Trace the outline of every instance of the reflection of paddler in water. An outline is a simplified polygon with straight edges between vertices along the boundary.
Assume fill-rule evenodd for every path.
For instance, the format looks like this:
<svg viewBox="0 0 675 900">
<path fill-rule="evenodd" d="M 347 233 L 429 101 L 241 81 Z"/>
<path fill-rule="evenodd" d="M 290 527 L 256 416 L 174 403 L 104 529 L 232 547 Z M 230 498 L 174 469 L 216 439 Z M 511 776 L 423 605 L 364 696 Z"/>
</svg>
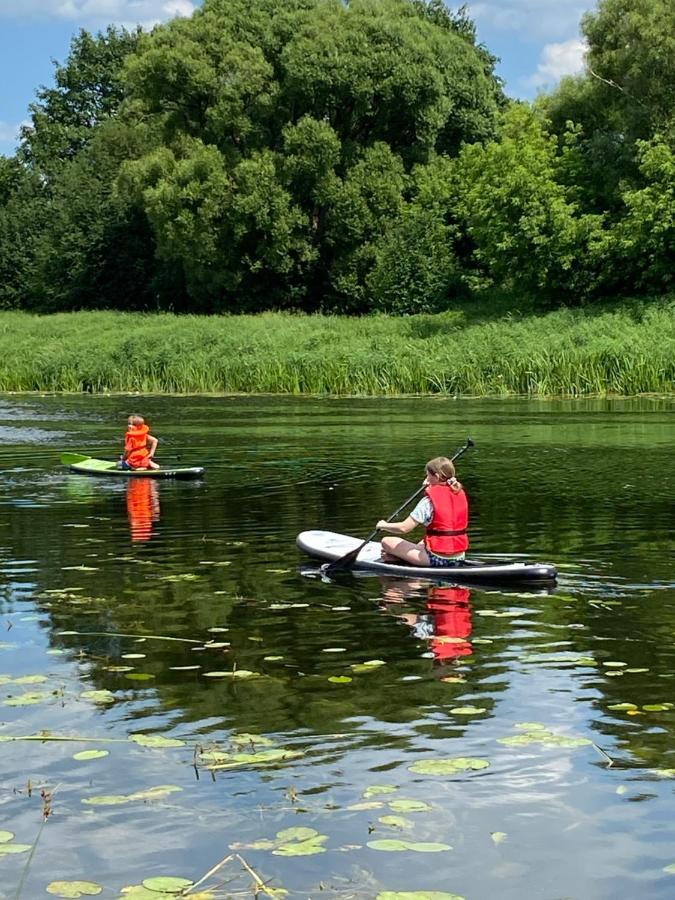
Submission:
<svg viewBox="0 0 675 900">
<path fill-rule="evenodd" d="M 150 478 L 132 478 L 127 485 L 127 509 L 132 541 L 148 541 L 152 535 L 153 523 L 159 520 L 160 515 L 159 492 L 157 483 Z"/>
<path fill-rule="evenodd" d="M 431 585 L 418 582 L 389 581 L 382 579 L 384 589 L 382 607 L 410 626 L 415 637 L 427 640 L 436 662 L 441 664 L 450 663 L 472 654 L 472 646 L 469 640 L 472 628 L 471 618 L 470 593 L 469 588 L 440 584 Z M 409 599 L 424 597 L 426 591 L 426 611 L 422 613 L 402 613 L 393 608 Z"/>
</svg>

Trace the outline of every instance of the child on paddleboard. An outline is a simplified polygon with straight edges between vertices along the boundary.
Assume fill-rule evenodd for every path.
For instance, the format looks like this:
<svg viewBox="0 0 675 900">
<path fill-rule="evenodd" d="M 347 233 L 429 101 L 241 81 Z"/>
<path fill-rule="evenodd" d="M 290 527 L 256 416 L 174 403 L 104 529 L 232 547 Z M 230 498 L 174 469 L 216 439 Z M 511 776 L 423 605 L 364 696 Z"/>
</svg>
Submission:
<svg viewBox="0 0 675 900">
<path fill-rule="evenodd" d="M 123 469 L 159 469 L 159 465 L 153 459 L 158 443 L 158 439 L 149 433 L 149 429 L 143 417 L 138 415 L 132 415 L 128 419 L 124 453 L 119 462 L 119 467 Z"/>
<path fill-rule="evenodd" d="M 469 543 L 467 534 L 468 518 L 468 501 L 462 486 L 455 477 L 455 469 L 451 460 L 445 457 L 437 457 L 426 463 L 425 495 L 405 520 L 397 523 L 380 520 L 375 527 L 398 534 L 406 534 L 421 524 L 426 527 L 425 539 L 416 544 L 398 537 L 386 537 L 382 539 L 383 556 L 403 561 L 411 565 L 426 567 L 446 567 L 455 565 L 464 559 Z"/>
</svg>

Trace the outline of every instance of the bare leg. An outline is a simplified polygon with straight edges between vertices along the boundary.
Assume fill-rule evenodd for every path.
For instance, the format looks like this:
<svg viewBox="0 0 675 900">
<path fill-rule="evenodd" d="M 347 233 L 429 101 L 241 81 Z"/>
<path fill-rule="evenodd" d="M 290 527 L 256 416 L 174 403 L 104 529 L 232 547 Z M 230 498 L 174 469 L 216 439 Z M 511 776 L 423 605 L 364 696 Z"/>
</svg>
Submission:
<svg viewBox="0 0 675 900">
<path fill-rule="evenodd" d="M 394 557 L 414 566 L 429 566 L 429 558 L 426 550 L 423 544 L 416 544 L 399 537 L 387 536 L 382 539 L 382 546 L 384 554 Z"/>
<path fill-rule="evenodd" d="M 159 464 L 158 464 L 153 460 L 149 460 L 148 463 L 148 468 L 155 470 L 160 468 Z"/>
</svg>

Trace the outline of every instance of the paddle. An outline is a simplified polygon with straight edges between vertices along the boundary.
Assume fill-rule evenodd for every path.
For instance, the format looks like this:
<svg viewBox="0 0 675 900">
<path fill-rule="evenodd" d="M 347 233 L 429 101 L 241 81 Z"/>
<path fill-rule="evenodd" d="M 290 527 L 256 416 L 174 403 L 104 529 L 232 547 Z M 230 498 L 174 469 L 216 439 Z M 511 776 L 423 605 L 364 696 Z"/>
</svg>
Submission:
<svg viewBox="0 0 675 900">
<path fill-rule="evenodd" d="M 322 567 L 324 574 L 329 575 L 350 569 L 355 562 L 360 552 L 366 545 L 370 541 L 378 534 L 379 529 L 375 529 L 356 549 Z M 397 515 L 417 498 L 426 489 L 423 483 L 419 488 L 394 511 L 391 515 L 387 517 L 387 521 L 394 519 Z M 475 445 L 471 438 L 467 438 L 466 443 L 450 458 L 453 462 L 466 452 L 469 449 Z"/>
</svg>

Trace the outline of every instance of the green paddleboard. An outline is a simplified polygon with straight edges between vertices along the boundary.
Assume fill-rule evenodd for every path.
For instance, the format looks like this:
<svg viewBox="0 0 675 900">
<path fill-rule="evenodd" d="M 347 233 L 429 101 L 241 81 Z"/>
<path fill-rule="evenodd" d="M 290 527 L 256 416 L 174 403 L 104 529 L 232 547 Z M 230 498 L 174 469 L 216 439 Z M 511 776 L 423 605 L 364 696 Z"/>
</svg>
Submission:
<svg viewBox="0 0 675 900">
<path fill-rule="evenodd" d="M 145 469 L 119 469 L 115 461 L 105 460 L 71 454 L 63 454 L 61 460 L 71 471 L 87 475 L 108 477 L 125 478 L 182 479 L 197 479 L 203 477 L 205 469 L 201 467 Z"/>
</svg>

